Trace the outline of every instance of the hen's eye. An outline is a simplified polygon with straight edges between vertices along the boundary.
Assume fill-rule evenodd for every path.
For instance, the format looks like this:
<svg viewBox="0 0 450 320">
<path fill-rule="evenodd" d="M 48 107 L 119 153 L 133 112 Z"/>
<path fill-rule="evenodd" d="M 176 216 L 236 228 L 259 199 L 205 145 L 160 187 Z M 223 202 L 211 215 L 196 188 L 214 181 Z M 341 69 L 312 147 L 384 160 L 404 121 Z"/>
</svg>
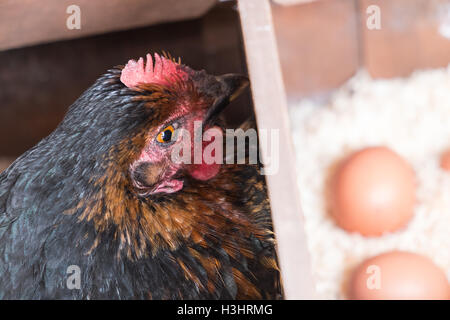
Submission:
<svg viewBox="0 0 450 320">
<path fill-rule="evenodd" d="M 172 137 L 175 129 L 174 128 L 172 125 L 169 125 L 169 126 L 163 129 L 158 135 L 156 139 L 158 142 L 163 143 L 167 143 L 172 141 Z"/>
</svg>

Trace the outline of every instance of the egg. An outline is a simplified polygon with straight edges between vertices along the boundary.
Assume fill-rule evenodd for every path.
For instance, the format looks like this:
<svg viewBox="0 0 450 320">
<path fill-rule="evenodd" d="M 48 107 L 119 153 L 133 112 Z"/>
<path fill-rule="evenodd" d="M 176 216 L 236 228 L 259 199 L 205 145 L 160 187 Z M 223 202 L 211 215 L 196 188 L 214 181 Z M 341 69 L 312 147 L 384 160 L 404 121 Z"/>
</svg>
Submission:
<svg viewBox="0 0 450 320">
<path fill-rule="evenodd" d="M 331 213 L 338 225 L 345 230 L 352 232 L 357 232 L 365 236 L 379 236 L 384 233 L 398 230 L 407 224 L 413 214 L 415 202 L 415 175 L 410 165 L 400 156 L 393 151 L 385 147 L 369 147 L 353 153 L 339 164 L 331 181 L 329 196 L 329 201 Z"/>
<path fill-rule="evenodd" d="M 443 271 L 438 267 L 428 258 L 414 253 L 398 251 L 391 251 L 366 260 L 353 271 L 349 286 L 349 298 L 354 299 L 372 300 L 376 299 L 393 300 L 434 299 L 445 300 L 450 299 L 450 289 L 448 281 Z"/>
<path fill-rule="evenodd" d="M 440 167 L 446 171 L 450 171 L 450 150 L 447 150 L 441 154 L 440 163 Z"/>
</svg>

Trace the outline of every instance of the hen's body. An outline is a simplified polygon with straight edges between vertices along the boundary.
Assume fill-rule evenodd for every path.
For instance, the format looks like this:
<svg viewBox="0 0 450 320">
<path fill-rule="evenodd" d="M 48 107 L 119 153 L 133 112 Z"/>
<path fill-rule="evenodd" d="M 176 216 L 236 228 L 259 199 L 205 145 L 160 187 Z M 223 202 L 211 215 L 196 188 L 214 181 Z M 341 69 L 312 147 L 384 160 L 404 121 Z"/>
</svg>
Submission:
<svg viewBox="0 0 450 320">
<path fill-rule="evenodd" d="M 49 136 L 23 155 L 8 169 L 0 175 L 0 298 L 7 299 L 25 298 L 36 299 L 50 298 L 67 299 L 177 299 L 276 298 L 280 296 L 279 275 L 277 270 L 269 207 L 263 178 L 254 165 L 223 165 L 216 176 L 206 181 L 201 181 L 185 175 L 183 189 L 178 192 L 147 197 L 135 192 L 128 176 L 129 158 L 133 158 L 143 148 L 144 140 L 141 132 L 160 116 L 157 111 L 148 112 L 148 99 L 142 98 L 143 92 L 129 90 L 119 81 L 120 69 L 112 69 L 78 99 L 70 109 L 60 126 Z M 72 270 L 67 268 L 74 265 L 80 269 L 80 288 L 68 289 Z"/>
</svg>

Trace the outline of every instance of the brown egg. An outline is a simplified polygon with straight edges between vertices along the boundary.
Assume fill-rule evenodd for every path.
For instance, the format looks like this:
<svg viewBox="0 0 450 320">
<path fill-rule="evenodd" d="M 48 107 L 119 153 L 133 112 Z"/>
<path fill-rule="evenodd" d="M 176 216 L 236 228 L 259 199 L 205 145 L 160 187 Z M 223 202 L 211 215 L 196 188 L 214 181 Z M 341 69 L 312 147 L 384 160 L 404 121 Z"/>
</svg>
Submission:
<svg viewBox="0 0 450 320">
<path fill-rule="evenodd" d="M 366 236 L 378 236 L 386 232 L 395 231 L 406 225 L 413 214 L 415 199 L 415 176 L 411 167 L 402 157 L 386 147 L 370 147 L 357 152 L 348 157 L 337 167 L 330 186 L 329 200 L 331 213 L 340 227 L 351 232 L 357 232 Z"/>
<path fill-rule="evenodd" d="M 442 154 L 440 160 L 440 167 L 446 171 L 450 171 L 450 150 L 448 150 L 443 153 Z"/>
<path fill-rule="evenodd" d="M 352 299 L 375 300 L 382 299 L 386 300 L 441 299 L 450 299 L 450 287 L 447 279 L 443 271 L 434 264 L 429 258 L 413 253 L 398 251 L 393 251 L 376 256 L 365 261 L 359 266 L 355 270 L 350 281 L 349 296 Z"/>
</svg>

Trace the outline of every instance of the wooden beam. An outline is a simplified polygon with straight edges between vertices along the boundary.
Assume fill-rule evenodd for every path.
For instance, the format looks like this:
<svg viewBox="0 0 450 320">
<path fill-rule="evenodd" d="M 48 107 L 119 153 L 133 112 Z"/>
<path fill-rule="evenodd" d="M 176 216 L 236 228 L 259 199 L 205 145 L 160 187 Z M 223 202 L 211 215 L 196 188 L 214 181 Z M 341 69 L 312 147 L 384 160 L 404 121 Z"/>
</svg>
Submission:
<svg viewBox="0 0 450 320">
<path fill-rule="evenodd" d="M 353 1 L 345 0 L 334 0 L 332 1 L 317 1 L 305 4 L 286 6 L 272 5 L 272 12 L 283 77 L 288 98 L 296 99 L 324 93 L 339 87 L 355 74 L 360 65 L 358 37 L 358 15 Z"/>
<path fill-rule="evenodd" d="M 279 130 L 279 171 L 275 174 L 266 176 L 271 204 L 273 222 L 278 245 L 278 256 L 282 274 L 285 295 L 285 299 L 310 299 L 314 297 L 314 289 L 303 219 L 299 198 L 293 145 L 291 138 L 286 97 L 277 49 L 272 19 L 270 4 L 268 0 L 239 0 L 238 4 L 244 41 L 246 50 L 247 60 L 259 133 L 263 130 Z M 263 153 L 263 161 L 267 163 L 268 159 Z"/>
<path fill-rule="evenodd" d="M 65 39 L 76 38 L 113 31 L 122 30 L 162 23 L 194 18 L 201 16 L 215 4 L 216 0 L 191 0 L 187 1 L 171 0 L 98 0 L 94 1 L 86 0 L 43 0 L 39 1 L 29 0 L 1 0 L 0 5 L 0 50 L 14 48 Z M 66 22 L 70 14 L 66 13 L 67 8 L 73 4 L 79 6 L 81 13 L 81 29 L 68 30 Z"/>
<path fill-rule="evenodd" d="M 448 13 L 450 9 L 450 4 L 448 0 L 436 0 L 432 1 L 426 0 L 379 0 L 375 1 L 369 0 L 358 0 L 360 28 L 362 36 L 361 44 L 365 67 L 374 78 L 406 77 L 416 70 L 422 69 L 446 67 L 450 61 L 450 37 L 447 33 L 448 27 Z M 366 9 L 372 5 L 376 5 L 380 8 L 381 22 L 380 29 L 371 30 L 365 25 L 369 15 Z"/>
</svg>

